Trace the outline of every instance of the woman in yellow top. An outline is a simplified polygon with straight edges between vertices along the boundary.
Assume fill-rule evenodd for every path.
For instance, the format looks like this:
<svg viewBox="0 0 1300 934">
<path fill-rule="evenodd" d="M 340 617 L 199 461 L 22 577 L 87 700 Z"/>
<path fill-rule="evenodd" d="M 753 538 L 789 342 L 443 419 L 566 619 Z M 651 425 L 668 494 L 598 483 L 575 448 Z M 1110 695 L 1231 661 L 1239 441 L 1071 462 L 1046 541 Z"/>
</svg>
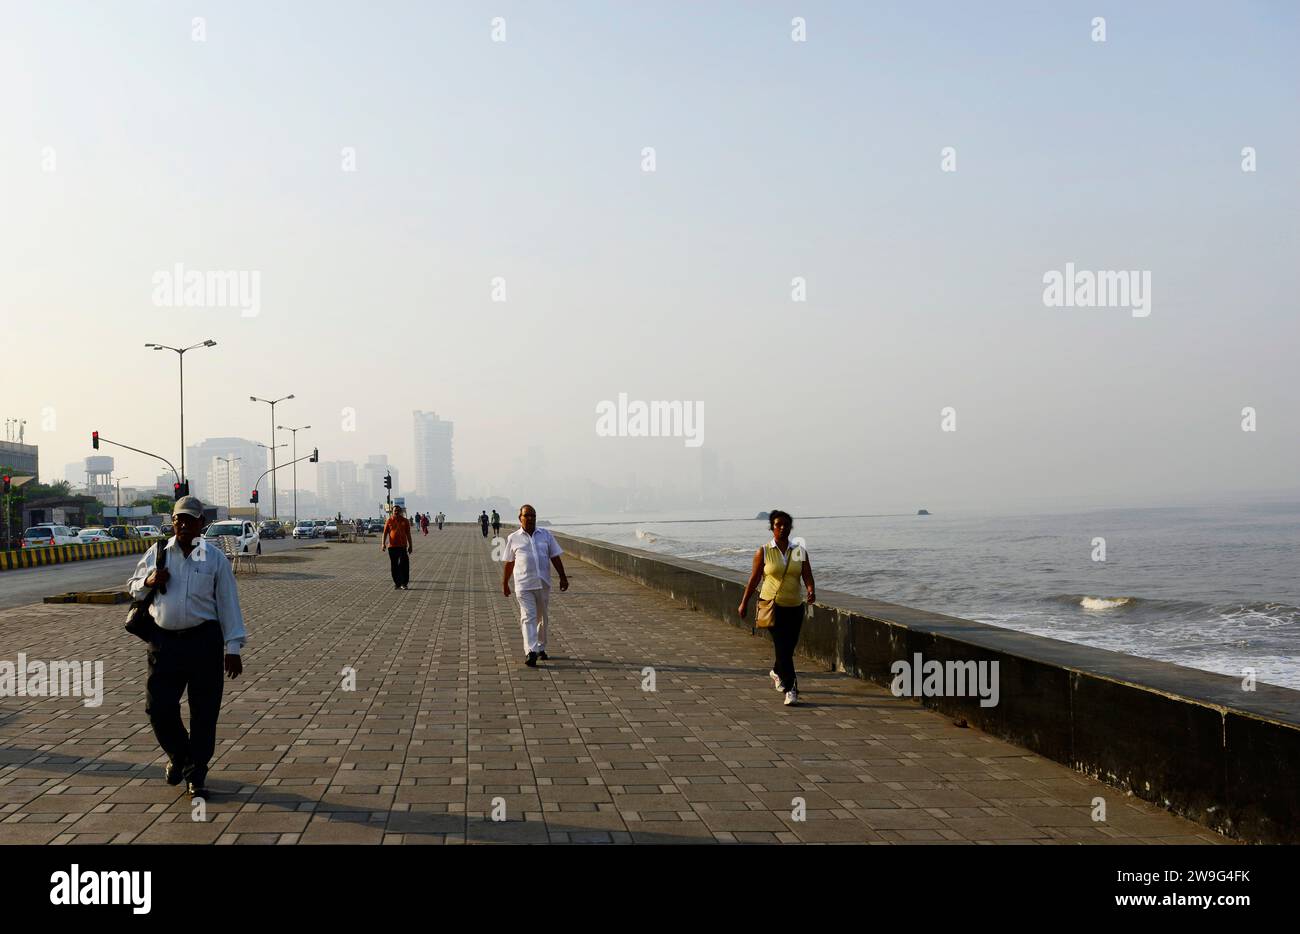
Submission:
<svg viewBox="0 0 1300 934">
<path fill-rule="evenodd" d="M 749 601 L 762 576 L 761 600 L 774 600 L 774 623 L 770 630 L 775 650 L 775 662 L 769 674 L 776 689 L 784 694 L 784 704 L 788 706 L 798 703 L 797 680 L 794 665 L 793 654 L 799 638 L 806 604 L 815 602 L 815 584 L 806 547 L 791 544 L 789 536 L 793 526 L 792 516 L 781 510 L 772 510 L 769 515 L 769 525 L 774 537 L 755 553 L 750 577 L 746 585 L 739 607 L 739 615 L 745 619 Z M 800 581 L 807 593 L 801 592 Z"/>
</svg>

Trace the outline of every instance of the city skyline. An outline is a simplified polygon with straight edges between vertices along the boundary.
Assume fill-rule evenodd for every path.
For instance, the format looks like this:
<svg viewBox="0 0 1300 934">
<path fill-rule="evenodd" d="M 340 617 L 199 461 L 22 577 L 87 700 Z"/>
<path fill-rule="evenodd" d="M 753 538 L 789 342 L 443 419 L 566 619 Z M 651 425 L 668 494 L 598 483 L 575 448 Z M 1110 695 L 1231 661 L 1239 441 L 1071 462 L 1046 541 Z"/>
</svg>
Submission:
<svg viewBox="0 0 1300 934">
<path fill-rule="evenodd" d="M 1110 507 L 1296 493 L 1300 399 L 1290 356 L 1300 334 L 1288 297 L 1300 289 L 1293 218 L 1300 205 L 1300 134 L 1293 113 L 1295 8 L 1265 4 L 1222 17 L 1213 7 L 1147 5 L 1113 16 L 1100 42 L 1087 4 L 1070 2 L 995 17 L 953 2 L 922 22 L 901 9 L 832 4 L 808 14 L 806 42 L 792 36 L 790 16 L 734 3 L 702 9 L 517 11 L 506 42 L 494 42 L 485 6 L 436 11 L 398 3 L 402 25 L 339 8 L 308 17 L 236 3 L 211 16 L 201 43 L 185 18 L 145 7 L 66 15 L 58 3 L 13 10 L 0 54 L 0 97 L 19 131 L 0 159 L 11 186 L 0 244 L 14 267 L 0 282 L 0 303 L 14 346 L 37 348 L 13 368 L 6 403 L 50 469 L 89 454 L 90 430 L 168 456 L 180 453 L 176 355 L 148 351 L 145 342 L 217 345 L 185 356 L 185 440 L 235 435 L 278 444 L 250 395 L 279 399 L 277 421 L 315 426 L 297 439 L 329 460 L 359 463 L 383 450 L 419 489 L 411 411 L 436 411 L 454 425 L 456 499 L 494 494 L 628 505 L 725 485 L 733 514 L 783 504 L 815 512 Z M 699 436 L 600 432 L 601 408 L 619 399 L 707 411 Z M 133 379 L 52 379 L 48 335 L 68 333 Z M 128 476 L 156 476 L 159 465 L 114 450 Z M 365 94 L 332 61 L 366 74 Z M 532 449 L 544 454 L 545 476 L 531 473 Z M 150 115 L 166 113 L 171 130 L 160 137 Z M 719 463 L 702 468 L 695 442 Z M 259 143 L 232 150 L 231 133 Z M 139 61 L 170 75 L 158 83 Z"/>
</svg>

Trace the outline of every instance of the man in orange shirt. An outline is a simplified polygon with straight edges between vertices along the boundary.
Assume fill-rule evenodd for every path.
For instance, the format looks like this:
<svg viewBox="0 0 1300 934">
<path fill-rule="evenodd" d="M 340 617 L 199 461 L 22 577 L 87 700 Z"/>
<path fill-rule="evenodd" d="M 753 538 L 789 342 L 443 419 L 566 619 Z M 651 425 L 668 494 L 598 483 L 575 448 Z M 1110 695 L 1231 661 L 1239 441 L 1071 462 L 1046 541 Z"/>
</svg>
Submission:
<svg viewBox="0 0 1300 934">
<path fill-rule="evenodd" d="M 392 513 L 385 523 L 381 540 L 381 550 L 388 550 L 395 589 L 408 590 L 410 570 L 409 556 L 413 551 L 410 521 L 404 516 L 402 506 L 394 506 Z"/>
</svg>

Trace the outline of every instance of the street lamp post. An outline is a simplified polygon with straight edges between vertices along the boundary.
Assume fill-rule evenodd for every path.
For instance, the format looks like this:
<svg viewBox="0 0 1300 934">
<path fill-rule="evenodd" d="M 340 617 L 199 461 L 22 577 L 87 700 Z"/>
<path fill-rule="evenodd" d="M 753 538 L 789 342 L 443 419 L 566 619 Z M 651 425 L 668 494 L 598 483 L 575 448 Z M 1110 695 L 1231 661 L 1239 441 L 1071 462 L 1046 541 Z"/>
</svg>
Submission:
<svg viewBox="0 0 1300 934">
<path fill-rule="evenodd" d="M 116 516 L 118 524 L 126 525 L 122 520 L 120 511 L 121 509 L 121 483 L 123 479 L 129 479 L 129 477 L 116 477 L 116 505 Z"/>
<path fill-rule="evenodd" d="M 229 458 L 217 457 L 216 459 L 225 463 L 227 471 L 227 507 L 228 513 L 227 518 L 230 518 L 231 500 L 231 469 L 230 464 L 234 461 L 242 461 L 242 457 Z"/>
<path fill-rule="evenodd" d="M 258 446 L 267 449 L 271 452 L 272 466 L 271 471 L 273 486 L 273 509 L 272 518 L 278 521 L 278 513 L 275 506 L 275 496 L 274 491 L 276 486 L 275 467 L 275 448 L 288 446 L 288 443 L 282 443 L 277 445 L 269 446 L 261 443 L 257 443 Z"/>
<path fill-rule="evenodd" d="M 188 483 L 185 471 L 184 414 L 183 357 L 185 352 L 202 347 L 216 347 L 216 342 L 210 339 L 182 349 L 156 343 L 146 343 L 145 347 L 157 350 L 169 350 L 178 353 L 180 378 L 180 435 L 181 449 L 179 482 L 183 484 Z"/>
<path fill-rule="evenodd" d="M 293 394 L 273 400 L 250 396 L 250 401 L 259 402 L 264 402 L 270 405 L 271 411 L 271 424 L 272 428 L 271 445 L 273 492 L 272 518 L 278 519 L 277 488 L 275 473 L 275 429 L 274 406 L 280 402 L 295 398 Z"/>
<path fill-rule="evenodd" d="M 277 427 L 281 430 L 290 430 L 293 434 L 293 472 L 294 494 L 294 526 L 296 527 L 298 523 L 297 490 L 296 467 L 297 458 L 296 453 L 296 431 L 309 429 L 313 426 L 308 425 L 295 428 L 281 425 Z"/>
</svg>

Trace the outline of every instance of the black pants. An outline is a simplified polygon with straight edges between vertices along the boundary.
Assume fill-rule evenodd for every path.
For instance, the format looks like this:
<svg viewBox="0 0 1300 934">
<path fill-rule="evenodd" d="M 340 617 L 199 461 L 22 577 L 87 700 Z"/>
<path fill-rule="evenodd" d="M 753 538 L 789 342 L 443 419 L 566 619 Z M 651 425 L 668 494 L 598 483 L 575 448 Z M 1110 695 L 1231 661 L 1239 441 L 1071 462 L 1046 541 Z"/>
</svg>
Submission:
<svg viewBox="0 0 1300 934">
<path fill-rule="evenodd" d="M 786 691 L 797 690 L 797 677 L 794 665 L 793 655 L 799 639 L 804 615 L 805 603 L 797 606 L 785 607 L 778 605 L 774 607 L 774 624 L 770 629 L 775 652 L 773 670 L 781 680 L 782 690 Z"/>
<path fill-rule="evenodd" d="M 408 586 L 410 573 L 409 550 L 405 547 L 396 547 L 390 546 L 387 551 L 390 559 L 392 579 L 396 586 Z"/>
<path fill-rule="evenodd" d="M 481 526 L 482 533 L 485 538 L 488 534 L 488 526 L 486 523 Z"/>
<path fill-rule="evenodd" d="M 172 633 L 162 631 L 155 635 L 148 652 L 148 672 L 146 686 L 146 710 L 159 744 L 172 762 L 182 767 L 185 780 L 203 785 L 215 749 L 217 724 L 223 690 L 224 664 L 224 641 L 220 624 L 210 620 L 195 629 Z M 180 712 L 180 698 L 187 689 L 190 715 L 190 728 L 187 734 Z"/>
</svg>

